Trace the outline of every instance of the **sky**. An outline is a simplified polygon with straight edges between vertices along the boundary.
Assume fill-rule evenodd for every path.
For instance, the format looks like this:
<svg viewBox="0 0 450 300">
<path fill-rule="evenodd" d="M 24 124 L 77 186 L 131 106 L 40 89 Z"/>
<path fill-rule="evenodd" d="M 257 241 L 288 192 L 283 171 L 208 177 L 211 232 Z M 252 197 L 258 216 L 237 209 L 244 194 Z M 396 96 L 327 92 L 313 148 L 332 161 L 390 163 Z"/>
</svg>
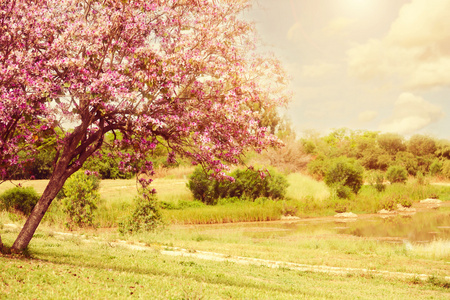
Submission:
<svg viewBox="0 0 450 300">
<path fill-rule="evenodd" d="M 293 93 L 293 99 L 285 113 L 299 134 L 312 130 L 325 134 L 334 129 L 345 127 L 354 130 L 369 130 L 398 133 L 406 137 L 416 134 L 426 134 L 437 138 L 450 139 L 450 0 L 258 0 L 245 17 L 253 20 L 264 47 L 274 53 L 280 59 L 291 79 L 290 89 Z"/>
</svg>

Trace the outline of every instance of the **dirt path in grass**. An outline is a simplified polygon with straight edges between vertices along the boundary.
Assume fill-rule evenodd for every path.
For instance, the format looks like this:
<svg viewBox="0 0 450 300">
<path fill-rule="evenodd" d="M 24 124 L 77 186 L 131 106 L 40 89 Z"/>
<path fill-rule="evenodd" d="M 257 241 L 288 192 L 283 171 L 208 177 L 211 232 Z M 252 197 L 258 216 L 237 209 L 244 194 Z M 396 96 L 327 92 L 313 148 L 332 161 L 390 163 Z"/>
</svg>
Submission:
<svg viewBox="0 0 450 300">
<path fill-rule="evenodd" d="M 366 268 L 352 268 L 334 267 L 322 265 L 311 265 L 288 262 L 247 257 L 228 255 L 220 253 L 187 249 L 172 247 L 156 248 L 143 243 L 139 243 L 122 240 L 111 242 L 89 239 L 83 239 L 79 234 L 60 232 L 53 232 L 53 234 L 62 238 L 73 237 L 80 237 L 84 242 L 102 243 L 107 244 L 112 247 L 123 247 L 135 251 L 151 251 L 159 253 L 163 255 L 183 257 L 190 257 L 196 259 L 200 259 L 219 262 L 229 262 L 246 265 L 252 265 L 263 266 L 271 268 L 282 268 L 304 272 L 318 272 L 330 274 L 345 275 L 373 275 L 384 276 L 394 278 L 426 280 L 434 276 L 427 274 L 422 274 L 365 269 Z M 13 224 L 3 224 L 7 227 L 18 227 Z M 447 276 L 443 279 L 450 282 L 450 276 Z"/>
<path fill-rule="evenodd" d="M 117 241 L 119 242 L 110 243 L 111 246 L 120 246 L 139 251 L 157 251 L 163 255 L 187 257 L 212 261 L 223 262 L 230 262 L 247 265 L 251 265 L 264 266 L 272 268 L 283 268 L 291 270 L 306 272 L 319 272 L 331 274 L 348 275 L 380 275 L 390 277 L 407 279 L 412 278 L 423 280 L 427 280 L 433 275 L 398 272 L 365 269 L 361 268 L 351 268 L 333 267 L 321 265 L 312 265 L 295 263 L 280 261 L 262 259 L 247 257 L 227 255 L 219 253 L 213 252 L 190 250 L 174 247 L 167 247 L 163 250 L 156 250 L 150 246 L 143 244 L 130 244 L 125 241 Z M 450 276 L 447 276 L 443 278 L 450 282 Z"/>
</svg>

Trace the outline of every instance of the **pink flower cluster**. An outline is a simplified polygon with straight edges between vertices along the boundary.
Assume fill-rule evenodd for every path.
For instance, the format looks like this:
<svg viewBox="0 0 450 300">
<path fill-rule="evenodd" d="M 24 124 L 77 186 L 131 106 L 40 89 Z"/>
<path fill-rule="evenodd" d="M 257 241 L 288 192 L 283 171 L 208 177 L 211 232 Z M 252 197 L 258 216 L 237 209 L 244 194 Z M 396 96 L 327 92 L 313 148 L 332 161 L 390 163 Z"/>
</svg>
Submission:
<svg viewBox="0 0 450 300">
<path fill-rule="evenodd" d="M 274 57 L 260 55 L 255 49 L 255 35 L 253 26 L 238 17 L 248 5 L 246 1 L 152 0 L 86 0 L 4 0 L 0 5 L 0 110 L 0 176 L 7 176 L 8 166 L 21 163 L 17 155 L 19 151 L 33 151 L 42 141 L 42 133 L 51 131 L 57 140 L 58 154 L 54 171 L 69 176 L 82 166 L 85 160 L 103 147 L 106 133 L 112 132 L 116 140 L 113 144 L 121 161 L 121 169 L 151 174 L 153 166 L 148 157 L 159 143 L 168 149 L 168 162 L 174 162 L 176 155 L 185 156 L 213 171 L 217 177 L 223 177 L 228 164 L 237 164 L 246 150 L 253 149 L 258 151 L 281 143 L 261 125 L 261 116 L 267 111 L 286 103 L 289 97 L 283 90 L 285 75 Z M 77 125 L 67 132 L 56 120 Z M 58 125 L 66 134 L 57 134 L 54 130 Z"/>
</svg>

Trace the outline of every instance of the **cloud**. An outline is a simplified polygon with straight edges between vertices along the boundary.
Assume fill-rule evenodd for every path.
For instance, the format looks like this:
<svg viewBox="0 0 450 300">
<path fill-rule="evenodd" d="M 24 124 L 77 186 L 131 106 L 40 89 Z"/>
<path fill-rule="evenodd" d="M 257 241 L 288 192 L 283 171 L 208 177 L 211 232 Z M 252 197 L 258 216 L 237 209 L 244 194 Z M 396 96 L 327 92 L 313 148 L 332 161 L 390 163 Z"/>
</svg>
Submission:
<svg viewBox="0 0 450 300">
<path fill-rule="evenodd" d="M 306 65 L 302 67 L 301 72 L 301 76 L 305 78 L 314 79 L 319 79 L 327 76 L 331 74 L 337 70 L 338 66 L 339 65 L 333 64 L 331 64 L 323 62 L 319 62 L 311 65 Z"/>
<path fill-rule="evenodd" d="M 375 119 L 378 115 L 379 114 L 375 111 L 363 111 L 365 112 L 361 112 L 358 116 L 358 121 L 363 122 L 369 122 Z"/>
<path fill-rule="evenodd" d="M 441 108 L 426 101 L 422 98 L 410 93 L 402 93 L 397 100 L 395 104 L 392 116 L 380 124 L 379 130 L 386 132 L 394 132 L 402 134 L 410 134 L 422 129 L 431 124 L 438 121 L 445 116 Z"/>
<path fill-rule="evenodd" d="M 442 86 L 450 86 L 450 19 L 448 15 L 450 8 L 450 0 L 412 0 L 412 2 L 404 5 L 400 11 L 398 17 L 392 24 L 388 32 L 384 38 L 371 40 L 361 45 L 356 45 L 348 51 L 348 62 L 350 74 L 363 79 L 373 79 L 379 77 L 393 77 L 407 88 L 416 89 L 425 89 Z"/>
<path fill-rule="evenodd" d="M 331 20 L 324 29 L 324 33 L 329 36 L 333 37 L 338 36 L 347 35 L 350 28 L 350 27 L 356 23 L 357 22 L 353 19 L 341 17 L 338 17 Z"/>
</svg>

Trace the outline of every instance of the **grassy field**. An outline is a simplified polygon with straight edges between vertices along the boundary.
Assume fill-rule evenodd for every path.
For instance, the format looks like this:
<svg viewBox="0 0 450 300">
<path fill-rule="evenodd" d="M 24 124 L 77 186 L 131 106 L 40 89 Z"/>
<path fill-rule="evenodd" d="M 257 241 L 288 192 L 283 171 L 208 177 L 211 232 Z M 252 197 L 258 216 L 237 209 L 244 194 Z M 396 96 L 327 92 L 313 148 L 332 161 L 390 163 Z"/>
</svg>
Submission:
<svg viewBox="0 0 450 300">
<path fill-rule="evenodd" d="M 162 232 L 128 237 L 125 245 L 117 245 L 118 234 L 98 231 L 84 232 L 79 236 L 61 235 L 44 226 L 36 234 L 28 250 L 29 257 L 0 256 L 0 299 L 56 299 L 129 298 L 136 297 L 146 299 L 284 299 L 446 299 L 450 296 L 449 285 L 442 277 L 450 275 L 448 269 L 448 257 L 436 258 L 422 252 L 407 252 L 403 245 L 386 244 L 371 240 L 352 238 L 327 238 L 324 232 L 311 235 L 294 235 L 286 236 L 269 234 L 265 231 L 255 231 L 250 227 L 231 225 L 205 226 L 171 226 Z M 219 252 L 229 256 L 233 255 L 323 266 L 362 268 L 381 271 L 424 273 L 434 276 L 424 281 L 417 278 L 401 278 L 354 271 L 350 271 L 341 275 L 301 271 L 263 266 L 211 261 L 198 258 L 165 255 L 163 250 L 170 250 L 173 246 L 183 247 L 194 253 L 201 250 Z M 19 229 L 3 228 L 2 237 L 6 245 L 10 246 Z M 128 246 L 139 242 L 149 245 L 144 251 L 130 249 Z M 277 224 L 269 224 L 273 228 Z"/>
<path fill-rule="evenodd" d="M 450 246 L 447 240 L 437 240 L 428 244 L 416 244 L 411 247 L 403 243 L 390 243 L 375 237 L 338 234 L 333 227 L 350 225 L 336 225 L 330 215 L 334 214 L 334 200 L 325 184 L 299 174 L 291 174 L 288 178 L 290 185 L 286 200 L 233 203 L 225 203 L 216 206 L 182 207 L 193 200 L 183 175 L 157 179 L 154 184 L 160 201 L 179 208 L 162 210 L 168 226 L 157 232 L 122 236 L 116 231 L 117 222 L 127 217 L 134 207 L 133 199 L 136 195 L 136 180 L 103 180 L 99 191 L 102 199 L 96 217 L 100 228 L 80 230 L 63 234 L 65 217 L 58 201 L 54 202 L 30 244 L 27 257 L 6 255 L 0 256 L 0 299 L 87 299 L 97 298 L 208 299 L 448 299 L 450 295 L 450 282 L 443 278 L 450 276 Z M 450 187 L 419 186 L 412 182 L 405 186 L 389 185 L 384 193 L 375 194 L 372 186 L 364 186 L 360 194 L 344 204 L 354 211 L 372 212 L 382 198 L 407 190 L 412 200 L 416 201 L 432 193 L 439 193 L 444 200 L 450 200 Z M 251 264 L 242 264 L 229 261 L 213 261 L 194 256 L 169 256 L 166 251 L 174 251 L 181 247 L 191 254 L 207 251 L 221 254 L 228 258 L 239 257 L 277 261 L 281 263 L 280 268 Z M 0 227 L 2 239 L 6 247 L 11 246 L 24 219 L 12 213 L 0 212 L 0 224 L 17 224 Z M 294 270 L 283 266 L 282 262 L 336 268 L 353 268 L 340 274 Z M 281 216 L 288 213 L 307 218 L 298 223 L 287 220 L 280 221 Z M 34 187 L 39 192 L 43 191 L 46 181 L 29 181 L 21 184 Z M 413 273 L 418 276 L 392 276 L 385 272 Z M 0 192 L 10 187 L 10 182 L 0 185 Z M 427 280 L 418 279 L 421 273 L 431 275 Z M 146 245 L 145 250 L 131 249 L 136 245 Z M 448 216 L 448 208 L 441 208 L 443 216 Z M 254 223 L 238 223 L 251 220 L 267 221 Z"/>
</svg>

